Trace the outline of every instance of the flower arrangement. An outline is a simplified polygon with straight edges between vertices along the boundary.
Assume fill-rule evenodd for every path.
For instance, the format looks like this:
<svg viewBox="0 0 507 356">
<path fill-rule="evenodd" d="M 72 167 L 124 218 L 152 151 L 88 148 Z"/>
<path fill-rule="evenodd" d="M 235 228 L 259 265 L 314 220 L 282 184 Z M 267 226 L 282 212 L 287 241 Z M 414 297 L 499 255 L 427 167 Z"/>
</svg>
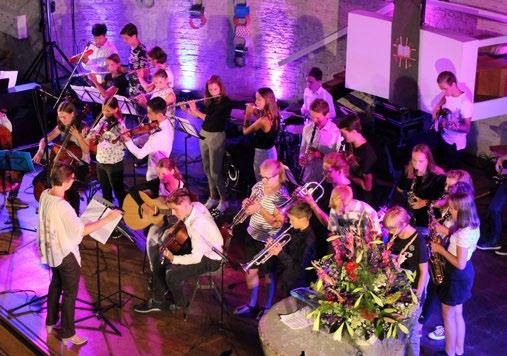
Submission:
<svg viewBox="0 0 507 356">
<path fill-rule="evenodd" d="M 317 306 L 308 316 L 313 322 L 313 329 L 317 331 L 322 328 L 332 333 L 335 340 L 341 340 L 345 329 L 353 341 L 357 343 L 376 339 L 397 338 L 400 332 L 408 334 L 406 323 L 417 308 L 418 299 L 410 286 L 416 276 L 411 271 L 400 269 L 396 257 L 390 252 L 390 245 L 385 245 L 369 226 L 362 235 L 359 221 L 357 225 L 329 238 L 335 254 L 328 255 L 317 261 L 311 263 L 316 271 L 318 279 L 312 286 Z"/>
</svg>

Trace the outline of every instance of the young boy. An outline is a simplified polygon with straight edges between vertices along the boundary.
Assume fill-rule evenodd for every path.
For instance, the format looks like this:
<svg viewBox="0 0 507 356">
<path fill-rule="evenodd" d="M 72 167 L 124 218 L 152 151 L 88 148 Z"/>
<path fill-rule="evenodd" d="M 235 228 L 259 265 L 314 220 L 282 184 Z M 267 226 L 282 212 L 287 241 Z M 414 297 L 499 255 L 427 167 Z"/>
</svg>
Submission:
<svg viewBox="0 0 507 356">
<path fill-rule="evenodd" d="M 287 245 L 282 248 L 280 244 L 276 244 L 271 247 L 271 251 L 274 256 L 278 256 L 278 262 L 282 272 L 280 278 L 285 297 L 289 295 L 291 290 L 309 285 L 310 277 L 306 270 L 310 265 L 315 256 L 315 235 L 310 225 L 310 219 L 312 215 L 312 211 L 308 204 L 302 202 L 298 202 L 288 210 L 288 214 L 289 222 L 293 229 L 289 231 L 291 238 Z M 272 240 L 268 239 L 267 244 L 271 244 Z"/>
<path fill-rule="evenodd" d="M 145 46 L 142 44 L 138 38 L 138 31 L 136 25 L 129 23 L 123 27 L 120 34 L 125 43 L 130 46 L 131 50 L 129 58 L 129 71 L 135 71 L 135 74 L 131 74 L 129 77 L 129 95 L 134 96 L 144 92 L 144 89 L 140 83 L 139 78 L 145 79 L 149 73 L 147 66 L 148 60 Z"/>
<path fill-rule="evenodd" d="M 301 109 L 301 113 L 304 115 L 310 115 L 310 106 L 314 100 L 318 98 L 323 99 L 328 103 L 329 107 L 329 119 L 332 120 L 336 117 L 336 113 L 334 105 L 333 99 L 330 93 L 322 87 L 322 80 L 323 74 L 321 69 L 317 67 L 312 67 L 307 76 L 307 86 L 304 91 L 304 103 Z"/>
<path fill-rule="evenodd" d="M 354 185 L 358 198 L 372 205 L 373 176 L 372 171 L 377 158 L 373 148 L 362 134 L 362 129 L 359 117 L 355 115 L 349 115 L 341 120 L 339 124 L 339 128 L 345 140 L 350 146 L 351 152 L 347 154 L 346 159 L 350 166 L 351 179 Z"/>
</svg>

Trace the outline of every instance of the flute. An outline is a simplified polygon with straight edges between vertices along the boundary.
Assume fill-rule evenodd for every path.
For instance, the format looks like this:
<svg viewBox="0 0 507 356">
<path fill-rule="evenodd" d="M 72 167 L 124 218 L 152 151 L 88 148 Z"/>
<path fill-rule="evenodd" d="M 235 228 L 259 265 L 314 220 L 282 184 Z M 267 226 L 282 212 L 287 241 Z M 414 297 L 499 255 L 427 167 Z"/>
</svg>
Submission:
<svg viewBox="0 0 507 356">
<path fill-rule="evenodd" d="M 189 104 L 187 103 L 194 101 L 192 102 L 197 102 L 204 101 L 209 99 L 218 98 L 222 96 L 220 95 L 215 95 L 217 96 L 212 96 L 199 99 L 194 99 L 185 101 L 175 102 L 174 104 L 168 105 L 168 107 L 175 106 L 179 106 L 185 104 Z"/>
</svg>

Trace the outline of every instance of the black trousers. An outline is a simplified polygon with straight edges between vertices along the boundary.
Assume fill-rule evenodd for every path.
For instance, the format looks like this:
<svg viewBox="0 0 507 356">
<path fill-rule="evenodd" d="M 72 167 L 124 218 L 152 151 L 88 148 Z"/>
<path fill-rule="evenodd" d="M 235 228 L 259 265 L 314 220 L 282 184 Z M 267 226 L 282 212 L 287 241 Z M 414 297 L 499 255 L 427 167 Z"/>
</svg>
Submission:
<svg viewBox="0 0 507 356">
<path fill-rule="evenodd" d="M 110 202 L 112 202 L 113 196 L 113 190 L 115 196 L 118 201 L 120 208 L 126 195 L 123 183 L 124 177 L 124 167 L 123 160 L 119 162 L 114 164 L 107 164 L 97 163 L 97 177 L 102 189 L 103 197 Z"/>
<path fill-rule="evenodd" d="M 158 302 L 162 302 L 164 299 L 165 287 L 171 292 L 175 305 L 182 307 L 187 307 L 188 301 L 183 292 L 182 283 L 187 279 L 198 276 L 206 272 L 216 271 L 220 266 L 221 261 L 211 259 L 205 256 L 204 255 L 199 263 L 188 265 L 180 265 L 170 264 L 166 266 L 162 265 L 159 261 L 154 261 L 153 282 L 153 299 Z"/>
<path fill-rule="evenodd" d="M 75 309 L 75 304 L 77 296 L 81 269 L 74 255 L 71 253 L 66 256 L 58 267 L 52 267 L 52 279 L 49 287 L 47 305 L 47 312 L 46 325 L 55 325 L 59 319 L 60 310 L 61 308 L 61 338 L 67 338 L 72 337 L 75 333 L 74 321 Z M 61 296 L 62 298 L 61 307 L 59 301 Z"/>
</svg>

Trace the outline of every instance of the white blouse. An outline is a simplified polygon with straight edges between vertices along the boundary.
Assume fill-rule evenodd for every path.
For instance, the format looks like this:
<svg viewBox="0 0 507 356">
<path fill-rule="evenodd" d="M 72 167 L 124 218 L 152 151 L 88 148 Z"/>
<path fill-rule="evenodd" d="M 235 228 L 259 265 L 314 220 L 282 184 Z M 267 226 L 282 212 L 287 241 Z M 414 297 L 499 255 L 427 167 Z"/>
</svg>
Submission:
<svg viewBox="0 0 507 356">
<path fill-rule="evenodd" d="M 467 227 L 465 228 L 459 229 L 451 235 L 448 250 L 452 255 L 457 256 L 457 246 L 467 248 L 467 262 L 471 259 L 472 255 L 476 248 L 476 246 L 480 236 L 480 228 L 478 227 L 474 229 Z"/>
</svg>

